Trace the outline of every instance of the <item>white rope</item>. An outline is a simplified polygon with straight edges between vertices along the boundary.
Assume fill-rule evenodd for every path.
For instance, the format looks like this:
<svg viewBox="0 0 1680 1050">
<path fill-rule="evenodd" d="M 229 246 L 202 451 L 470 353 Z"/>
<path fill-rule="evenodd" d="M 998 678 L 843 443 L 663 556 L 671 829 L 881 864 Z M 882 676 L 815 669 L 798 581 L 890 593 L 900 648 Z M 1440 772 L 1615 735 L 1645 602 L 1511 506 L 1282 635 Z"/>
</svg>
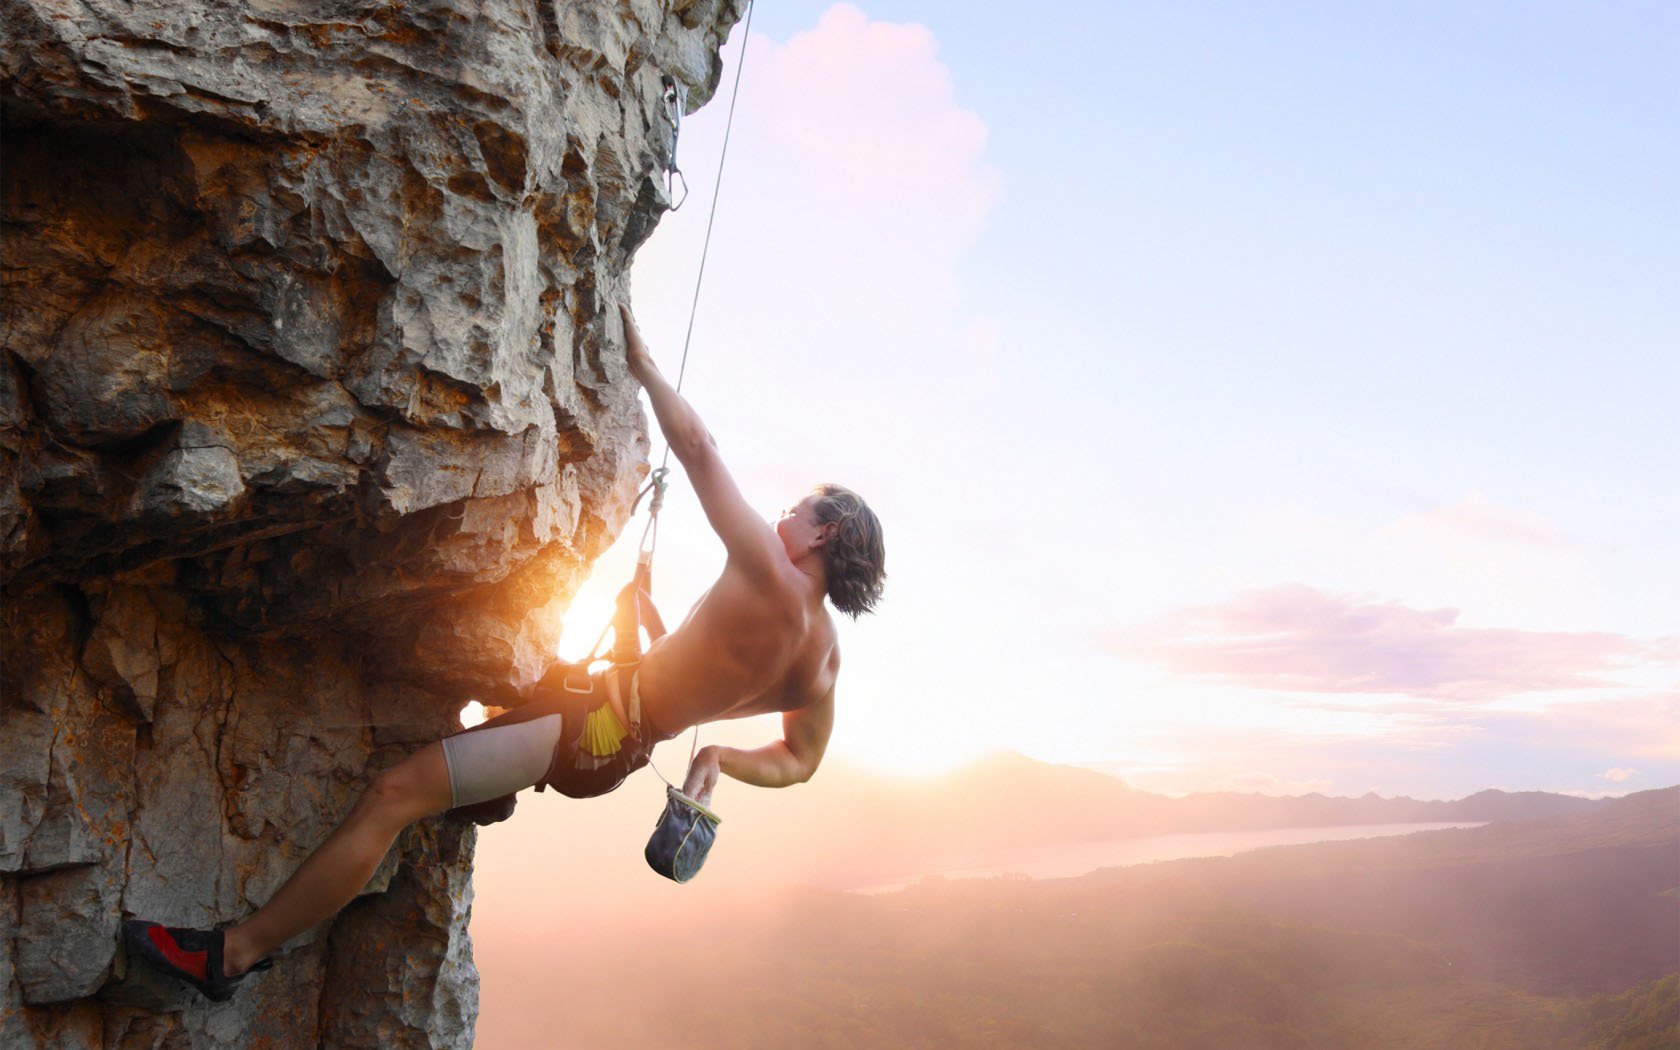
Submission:
<svg viewBox="0 0 1680 1050">
<path fill-rule="evenodd" d="M 703 244 L 679 368 L 675 389 L 680 393 L 684 379 L 697 311 L 715 219 L 727 154 L 746 54 L 750 39 L 750 27 L 755 4 L 749 1 L 743 28 L 742 47 L 733 84 L 725 130 Z M 667 442 L 661 466 L 668 464 L 670 447 Z"/>
</svg>

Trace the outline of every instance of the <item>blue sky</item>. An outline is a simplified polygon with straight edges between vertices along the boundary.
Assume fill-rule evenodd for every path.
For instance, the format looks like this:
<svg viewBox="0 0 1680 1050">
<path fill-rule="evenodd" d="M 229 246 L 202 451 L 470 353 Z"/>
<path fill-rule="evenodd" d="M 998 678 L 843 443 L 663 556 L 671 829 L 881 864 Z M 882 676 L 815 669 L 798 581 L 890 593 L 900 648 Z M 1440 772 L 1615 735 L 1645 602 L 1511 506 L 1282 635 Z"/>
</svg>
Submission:
<svg viewBox="0 0 1680 1050">
<path fill-rule="evenodd" d="M 882 613 L 846 629 L 834 755 L 894 769 L 935 771 L 1000 746 L 1110 770 L 1143 788 L 1174 792 L 1226 787 L 1451 796 L 1490 786 L 1608 793 L 1680 781 L 1680 486 L 1674 485 L 1680 364 L 1680 155 L 1677 9 L 1656 5 L 1068 5 L 1002 14 L 974 4 L 774 4 L 757 11 L 686 387 L 746 489 L 771 514 L 820 479 L 852 484 L 887 523 L 891 583 Z M 741 32 L 735 34 L 719 98 L 685 122 L 679 156 L 695 194 L 644 247 L 634 275 L 635 305 L 652 346 L 675 372 Z M 680 485 L 661 532 L 660 599 L 673 612 L 696 597 L 722 556 Z M 623 572 L 624 551 L 608 559 L 572 616 L 589 625 Z M 761 721 L 709 730 L 708 739 L 754 741 L 777 728 Z"/>
</svg>

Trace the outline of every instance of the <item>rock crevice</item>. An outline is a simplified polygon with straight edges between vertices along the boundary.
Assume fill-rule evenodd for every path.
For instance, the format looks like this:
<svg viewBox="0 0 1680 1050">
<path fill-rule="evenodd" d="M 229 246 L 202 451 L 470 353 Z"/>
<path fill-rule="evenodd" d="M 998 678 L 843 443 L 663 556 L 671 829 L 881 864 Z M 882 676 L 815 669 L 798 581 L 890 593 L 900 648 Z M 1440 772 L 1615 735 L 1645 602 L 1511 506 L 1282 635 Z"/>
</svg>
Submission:
<svg viewBox="0 0 1680 1050">
<path fill-rule="evenodd" d="M 0 1045 L 29 1047 L 469 1046 L 477 1002 L 468 932 L 472 831 L 434 820 L 406 832 L 365 894 L 338 918 L 289 946 L 280 966 L 216 1009 L 123 964 L 115 933 L 126 915 L 199 926 L 234 920 L 261 903 L 338 820 L 373 774 L 452 727 L 463 702 L 536 678 L 554 650 L 564 607 L 591 561 L 622 527 L 646 465 L 647 429 L 623 364 L 613 305 L 626 297 L 630 260 L 663 212 L 672 128 L 663 97 L 667 78 L 698 105 L 717 88 L 720 44 L 742 12 L 738 0 L 667 0 L 299 5 L 257 0 L 205 6 L 103 0 L 0 0 L 0 215 L 5 243 L 0 308 L 0 569 Z"/>
</svg>

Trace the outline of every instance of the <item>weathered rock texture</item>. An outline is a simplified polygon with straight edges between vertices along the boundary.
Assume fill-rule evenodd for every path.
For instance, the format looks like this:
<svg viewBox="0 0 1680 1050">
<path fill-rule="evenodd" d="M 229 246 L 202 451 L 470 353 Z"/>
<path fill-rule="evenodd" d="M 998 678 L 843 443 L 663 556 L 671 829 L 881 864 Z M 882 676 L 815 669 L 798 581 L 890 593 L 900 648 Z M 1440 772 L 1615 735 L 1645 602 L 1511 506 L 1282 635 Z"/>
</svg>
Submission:
<svg viewBox="0 0 1680 1050">
<path fill-rule="evenodd" d="M 0 368 L 0 550 L 5 557 L 0 752 L 0 1044 L 9 1047 L 468 1046 L 478 991 L 466 936 L 472 832 L 438 820 L 410 828 L 362 899 L 287 951 L 276 968 L 216 1008 L 124 964 L 115 936 L 125 915 L 200 926 L 238 918 L 264 899 L 347 810 L 369 776 L 450 727 L 465 700 L 536 676 L 554 647 L 563 608 L 589 562 L 623 525 L 647 455 L 646 429 L 623 364 L 613 304 L 626 295 L 629 260 L 668 203 L 661 183 L 673 129 L 664 98 L 667 79 L 703 101 L 717 86 L 719 43 L 739 14 L 738 0 L 410 0 L 404 2 L 1 0 L 4 266 Z"/>
</svg>

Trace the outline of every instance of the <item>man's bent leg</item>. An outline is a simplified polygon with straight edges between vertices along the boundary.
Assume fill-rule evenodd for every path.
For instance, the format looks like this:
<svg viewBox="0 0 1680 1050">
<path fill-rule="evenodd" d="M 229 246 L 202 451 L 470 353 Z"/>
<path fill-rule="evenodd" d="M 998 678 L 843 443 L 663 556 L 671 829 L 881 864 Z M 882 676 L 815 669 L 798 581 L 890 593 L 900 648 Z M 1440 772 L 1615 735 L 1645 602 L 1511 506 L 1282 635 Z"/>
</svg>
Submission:
<svg viewBox="0 0 1680 1050">
<path fill-rule="evenodd" d="M 378 776 L 361 796 L 346 819 L 259 911 L 248 919 L 224 931 L 224 968 L 228 976 L 240 975 L 257 960 L 349 903 L 366 885 L 397 836 L 411 822 L 443 811 L 451 805 L 450 777 L 441 743 L 433 743 Z"/>
</svg>

